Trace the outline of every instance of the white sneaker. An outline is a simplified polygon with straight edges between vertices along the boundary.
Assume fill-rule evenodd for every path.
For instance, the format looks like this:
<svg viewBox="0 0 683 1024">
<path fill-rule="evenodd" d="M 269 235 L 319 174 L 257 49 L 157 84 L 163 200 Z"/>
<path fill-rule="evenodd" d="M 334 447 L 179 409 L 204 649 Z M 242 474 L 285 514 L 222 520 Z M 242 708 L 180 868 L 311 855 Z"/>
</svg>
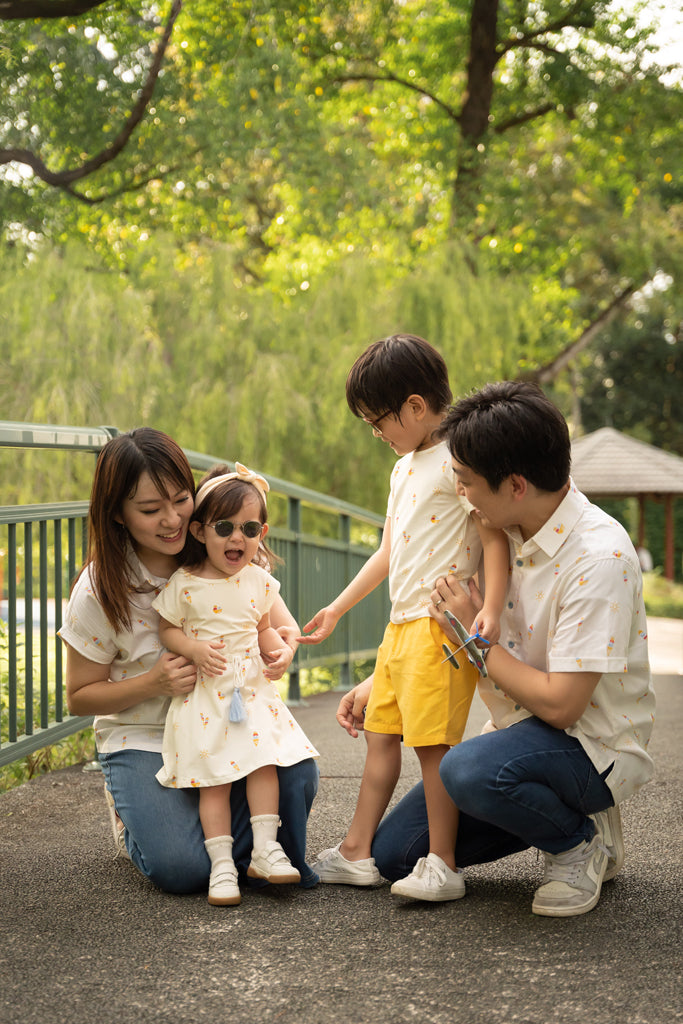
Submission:
<svg viewBox="0 0 683 1024">
<path fill-rule="evenodd" d="M 300 873 L 291 863 L 279 842 L 271 840 L 266 842 L 262 849 L 252 851 L 252 857 L 247 873 L 250 877 L 264 879 L 273 884 L 298 883 L 301 879 Z"/>
<path fill-rule="evenodd" d="M 420 858 L 411 873 L 406 877 L 393 883 L 390 894 L 403 896 L 410 899 L 430 901 L 447 901 L 463 898 L 466 892 L 462 869 L 451 870 L 439 856 L 430 852 L 426 858 Z"/>
<path fill-rule="evenodd" d="M 311 867 L 319 876 L 321 882 L 362 886 L 372 886 L 380 883 L 381 877 L 375 865 L 374 857 L 355 861 L 349 861 L 340 853 L 339 844 L 335 847 L 325 850 L 320 853 Z"/>
<path fill-rule="evenodd" d="M 608 858 L 607 868 L 604 875 L 603 882 L 613 879 L 623 866 L 624 860 L 624 843 L 620 811 L 618 806 L 614 806 L 590 816 L 596 825 L 596 831 L 602 835 L 603 845 L 607 848 Z"/>
<path fill-rule="evenodd" d="M 238 883 L 237 869 L 232 861 L 221 860 L 211 872 L 209 883 L 208 903 L 215 906 L 232 906 L 239 905 L 241 901 L 241 895 Z"/>
<path fill-rule="evenodd" d="M 119 856 L 130 860 L 130 856 L 127 849 L 125 841 L 125 826 L 116 811 L 113 797 L 105 783 L 104 792 L 109 814 L 111 828 L 115 846 L 115 854 L 114 859 L 118 859 Z"/>
<path fill-rule="evenodd" d="M 531 912 L 542 916 L 563 917 L 583 914 L 593 909 L 599 900 L 602 882 L 607 868 L 608 852 L 603 844 L 602 835 L 598 831 L 590 842 L 582 842 L 572 849 L 556 855 L 544 853 L 546 863 L 543 883 L 535 893 Z"/>
</svg>

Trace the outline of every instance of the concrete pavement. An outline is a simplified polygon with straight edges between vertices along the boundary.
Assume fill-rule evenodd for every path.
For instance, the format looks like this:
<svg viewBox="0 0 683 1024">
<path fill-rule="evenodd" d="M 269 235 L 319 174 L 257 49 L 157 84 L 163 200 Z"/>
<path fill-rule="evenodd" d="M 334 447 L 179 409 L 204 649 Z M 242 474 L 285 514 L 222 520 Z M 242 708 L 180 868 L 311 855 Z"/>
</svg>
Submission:
<svg viewBox="0 0 683 1024">
<path fill-rule="evenodd" d="M 115 861 L 100 776 L 74 767 L 37 779 L 0 797 L 0 919 L 3 935 L 0 963 L 0 1024 L 171 1022 L 209 1021 L 236 1024 L 520 1024 L 672 1024 L 683 1019 L 680 976 L 682 771 L 680 732 L 683 708 L 683 622 L 654 619 L 650 626 L 659 710 L 651 748 L 657 763 L 657 777 L 623 808 L 627 863 L 616 879 L 605 886 L 598 908 L 583 917 L 561 920 L 532 916 L 530 899 L 543 871 L 533 851 L 466 871 L 467 898 L 452 904 L 409 904 L 391 899 L 387 887 L 368 891 L 325 885 L 307 893 L 294 888 L 246 893 L 238 908 L 210 908 L 204 895 L 178 898 L 161 893 L 137 874 L 128 861 Z M 321 786 L 310 818 L 309 845 L 312 853 L 341 839 L 354 807 L 364 756 L 363 740 L 353 741 L 333 722 L 338 695 L 324 693 L 294 713 L 321 753 Z M 399 796 L 419 777 L 416 758 L 406 750 Z M 473 708 L 469 732 L 478 732 L 484 713 L 478 701 Z"/>
</svg>

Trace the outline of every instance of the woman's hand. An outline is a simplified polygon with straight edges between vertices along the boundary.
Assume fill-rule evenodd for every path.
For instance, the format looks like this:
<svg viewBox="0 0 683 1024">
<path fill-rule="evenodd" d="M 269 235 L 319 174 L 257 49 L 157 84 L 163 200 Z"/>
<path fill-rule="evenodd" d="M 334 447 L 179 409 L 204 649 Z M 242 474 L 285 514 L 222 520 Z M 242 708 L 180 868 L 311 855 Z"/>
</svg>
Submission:
<svg viewBox="0 0 683 1024">
<path fill-rule="evenodd" d="M 206 677 L 215 677 L 224 674 L 227 664 L 225 656 L 221 653 L 225 646 L 223 642 L 218 640 L 209 640 L 203 641 L 195 640 L 193 647 L 193 661 Z"/>
<path fill-rule="evenodd" d="M 373 676 L 369 676 L 341 698 L 336 714 L 337 721 L 353 738 L 357 738 L 364 727 L 364 713 L 372 690 Z"/>
<path fill-rule="evenodd" d="M 197 667 L 182 656 L 165 651 L 160 657 L 156 664 L 155 669 L 158 675 L 157 682 L 157 688 L 160 695 L 173 697 L 186 695 L 194 689 L 197 676 Z"/>
</svg>

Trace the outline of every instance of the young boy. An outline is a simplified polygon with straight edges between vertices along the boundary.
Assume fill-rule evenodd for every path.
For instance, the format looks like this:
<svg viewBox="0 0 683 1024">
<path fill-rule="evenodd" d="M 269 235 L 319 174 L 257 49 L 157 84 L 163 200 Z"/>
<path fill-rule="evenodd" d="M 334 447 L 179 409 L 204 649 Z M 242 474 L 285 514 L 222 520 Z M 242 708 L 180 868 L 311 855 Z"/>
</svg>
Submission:
<svg viewBox="0 0 683 1024">
<path fill-rule="evenodd" d="M 464 882 L 453 858 L 459 813 L 441 782 L 438 765 L 449 748 L 461 740 L 478 674 L 463 655 L 458 670 L 443 658 L 442 643 L 449 638 L 429 615 L 433 581 L 445 572 L 466 583 L 478 570 L 483 549 L 486 589 L 485 604 L 476 618 L 479 634 L 495 643 L 508 577 L 508 546 L 502 532 L 484 527 L 466 500 L 458 493 L 446 444 L 434 437 L 452 401 L 446 366 L 440 354 L 423 339 L 410 335 L 395 335 L 371 345 L 353 365 L 345 385 L 350 411 L 370 425 L 375 436 L 387 443 L 400 458 L 392 472 L 386 524 L 381 545 L 342 593 L 305 625 L 301 643 L 319 643 L 330 635 L 340 617 L 389 576 L 392 611 L 375 667 L 373 688 L 365 719 L 367 758 L 356 809 L 347 836 L 338 846 L 320 854 L 315 867 L 322 881 L 367 886 L 381 879 L 370 852 L 372 840 L 399 778 L 401 763 L 400 741 L 415 748 L 420 762 L 428 811 L 429 851 L 408 876 L 393 883 L 392 894 L 439 902 L 465 896 Z"/>
</svg>

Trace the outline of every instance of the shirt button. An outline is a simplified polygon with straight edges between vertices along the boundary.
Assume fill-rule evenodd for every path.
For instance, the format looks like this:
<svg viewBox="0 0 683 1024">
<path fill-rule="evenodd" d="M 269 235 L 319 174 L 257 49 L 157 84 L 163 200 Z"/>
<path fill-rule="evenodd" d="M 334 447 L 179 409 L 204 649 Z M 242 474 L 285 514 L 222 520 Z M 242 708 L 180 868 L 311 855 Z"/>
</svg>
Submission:
<svg viewBox="0 0 683 1024">
<path fill-rule="evenodd" d="M 515 645 L 513 641 L 508 641 L 508 648 L 512 649 Z"/>
<path fill-rule="evenodd" d="M 514 607 L 514 603 L 511 601 L 509 601 L 507 605 L 508 608 L 511 609 Z"/>
<path fill-rule="evenodd" d="M 518 559 L 516 560 L 516 564 L 517 566 L 521 566 L 524 564 L 522 559 Z"/>
</svg>

